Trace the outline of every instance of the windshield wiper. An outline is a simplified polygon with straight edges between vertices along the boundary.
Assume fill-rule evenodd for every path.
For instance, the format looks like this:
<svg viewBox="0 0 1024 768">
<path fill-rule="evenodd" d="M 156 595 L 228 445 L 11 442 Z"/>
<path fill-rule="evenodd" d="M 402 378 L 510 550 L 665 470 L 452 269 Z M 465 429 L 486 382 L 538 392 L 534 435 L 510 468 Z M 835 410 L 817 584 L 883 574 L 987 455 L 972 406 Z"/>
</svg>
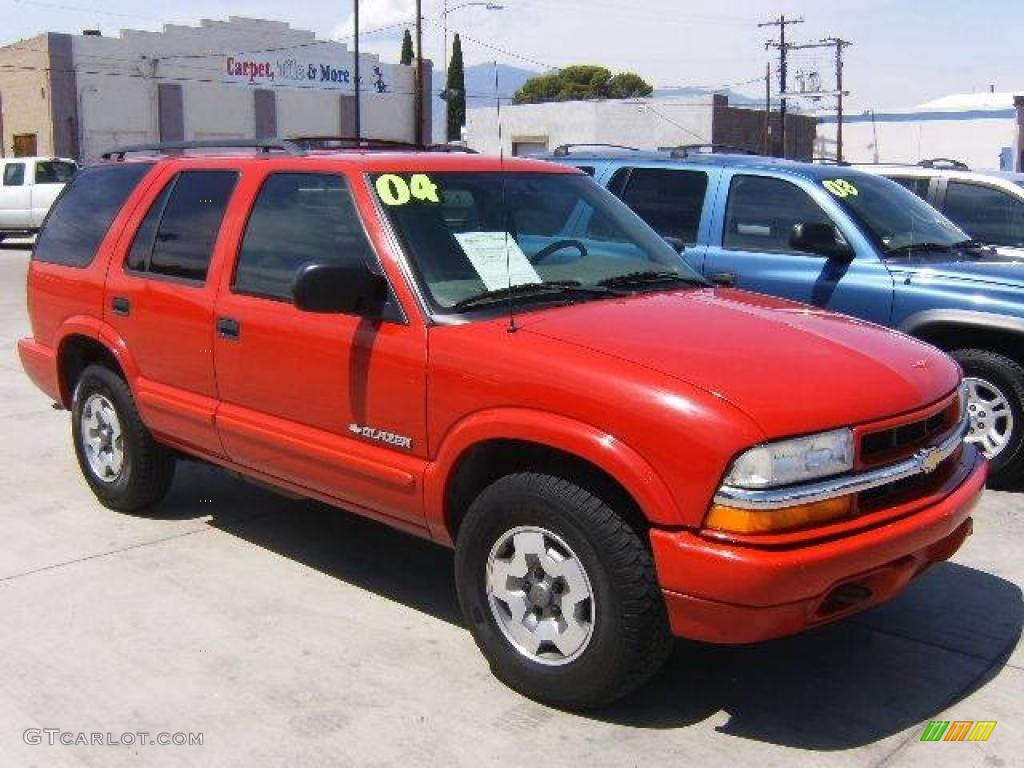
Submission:
<svg viewBox="0 0 1024 768">
<path fill-rule="evenodd" d="M 681 282 L 694 285 L 706 285 L 706 282 L 702 279 L 670 271 L 636 271 L 601 280 L 596 285 L 611 288 L 627 288 L 669 282 Z"/>
<path fill-rule="evenodd" d="M 954 248 L 969 250 L 986 249 L 994 248 L 995 246 L 989 243 L 973 239 L 965 239 L 967 240 L 959 241 L 953 245 Z"/>
<path fill-rule="evenodd" d="M 512 298 L 576 295 L 595 296 L 624 295 L 608 287 L 584 286 L 579 281 L 569 280 L 536 283 L 525 283 L 488 291 L 465 298 L 452 305 L 452 309 L 459 310 L 505 302 Z"/>
<path fill-rule="evenodd" d="M 915 252 L 947 252 L 953 250 L 958 244 L 945 244 L 930 242 L 925 242 L 921 243 L 912 243 L 893 248 L 887 248 L 885 252 L 889 256 Z"/>
</svg>

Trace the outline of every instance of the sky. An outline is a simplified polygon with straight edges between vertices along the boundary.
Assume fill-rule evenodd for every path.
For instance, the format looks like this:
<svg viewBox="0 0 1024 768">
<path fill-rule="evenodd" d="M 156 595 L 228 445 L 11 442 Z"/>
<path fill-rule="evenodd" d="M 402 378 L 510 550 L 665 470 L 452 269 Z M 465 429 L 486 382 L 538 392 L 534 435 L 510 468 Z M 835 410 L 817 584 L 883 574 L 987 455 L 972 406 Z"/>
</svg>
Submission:
<svg viewBox="0 0 1024 768">
<path fill-rule="evenodd" d="M 778 31 L 756 26 L 781 14 L 806 20 L 786 32 L 794 42 L 814 42 L 833 35 L 854 43 L 846 50 L 844 74 L 849 112 L 905 108 L 953 93 L 995 90 L 1024 92 L 1024 52 L 1017 39 L 1024 24 L 1024 3 L 1019 0 L 917 0 L 799 0 L 710 2 L 685 0 L 502 0 L 503 10 L 465 6 L 449 13 L 449 29 L 462 32 L 466 64 L 498 61 L 539 70 L 575 63 L 603 64 L 614 71 L 633 70 L 657 87 L 685 86 L 730 87 L 752 94 L 762 94 L 766 62 L 778 60 L 763 44 Z M 99 27 L 105 35 L 116 35 L 120 28 L 157 29 L 164 23 L 194 23 L 201 18 L 223 18 L 234 15 L 280 20 L 329 38 L 350 35 L 352 0 L 229 0 L 214 3 L 191 0 L 167 0 L 161 7 L 132 0 L 0 0 L 0 42 L 5 43 L 46 31 L 79 32 L 84 28 Z M 362 48 L 397 61 L 403 22 L 414 21 L 414 0 L 361 0 Z M 819 71 L 823 84 L 831 88 L 835 78 L 830 51 L 794 51 L 790 73 Z M 441 0 L 423 0 L 425 56 L 441 59 Z M 449 0 L 449 7 L 459 6 L 463 0 Z"/>
</svg>

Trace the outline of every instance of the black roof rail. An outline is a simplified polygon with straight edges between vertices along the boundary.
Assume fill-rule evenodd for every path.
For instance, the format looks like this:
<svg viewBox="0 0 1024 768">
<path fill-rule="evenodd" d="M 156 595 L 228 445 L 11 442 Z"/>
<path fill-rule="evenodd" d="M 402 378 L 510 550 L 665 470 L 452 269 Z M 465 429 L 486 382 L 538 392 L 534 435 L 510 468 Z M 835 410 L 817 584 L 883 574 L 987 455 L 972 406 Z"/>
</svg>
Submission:
<svg viewBox="0 0 1024 768">
<path fill-rule="evenodd" d="M 425 151 L 429 152 L 446 153 L 455 153 L 478 154 L 477 150 L 475 150 L 466 146 L 455 144 L 434 144 L 424 147 Z"/>
<path fill-rule="evenodd" d="M 811 162 L 815 164 L 842 166 L 851 166 L 852 164 L 847 161 L 825 156 L 816 156 L 811 158 Z"/>
<path fill-rule="evenodd" d="M 303 155 L 302 149 L 293 143 L 282 139 L 221 139 L 219 140 L 201 140 L 162 142 L 124 146 L 106 152 L 101 155 L 102 160 L 124 161 L 126 154 L 147 153 L 156 153 L 169 154 L 186 152 L 192 150 L 242 148 L 256 149 L 265 154 L 273 152 L 282 152 L 289 155 Z"/>
<path fill-rule="evenodd" d="M 714 143 L 707 143 L 703 144 L 690 144 L 672 148 L 668 151 L 673 159 L 684 159 L 696 155 L 719 154 L 739 154 L 759 157 L 760 153 L 746 148 L 731 145 Z"/>
<path fill-rule="evenodd" d="M 957 160 L 948 158 L 935 158 L 931 159 L 925 159 L 918 162 L 917 166 L 925 168 L 960 170 L 970 170 L 967 164 Z"/>
<path fill-rule="evenodd" d="M 556 157 L 565 157 L 570 155 L 573 149 L 578 148 L 599 148 L 623 150 L 636 152 L 640 151 L 638 148 L 624 145 L 605 143 L 571 143 L 557 146 L 552 152 L 552 155 Z"/>
<path fill-rule="evenodd" d="M 288 141 L 306 150 L 354 150 L 452 152 L 459 152 L 476 154 L 475 150 L 459 145 L 443 144 L 420 145 L 407 141 L 336 135 L 317 135 L 288 137 Z"/>
</svg>

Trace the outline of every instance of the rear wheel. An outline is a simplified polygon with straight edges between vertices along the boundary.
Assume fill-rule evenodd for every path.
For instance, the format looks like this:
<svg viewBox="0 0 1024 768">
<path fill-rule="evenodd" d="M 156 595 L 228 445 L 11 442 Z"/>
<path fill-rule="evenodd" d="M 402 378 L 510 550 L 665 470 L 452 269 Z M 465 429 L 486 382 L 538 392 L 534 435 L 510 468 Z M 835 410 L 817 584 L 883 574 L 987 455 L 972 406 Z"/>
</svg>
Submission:
<svg viewBox="0 0 1024 768">
<path fill-rule="evenodd" d="M 1012 359 L 987 350 L 961 349 L 951 353 L 964 370 L 968 394 L 968 412 L 970 423 L 967 441 L 975 444 L 991 462 L 991 487 L 1015 486 L 1024 481 L 1024 368 Z"/>
<path fill-rule="evenodd" d="M 76 455 L 83 475 L 100 502 L 111 509 L 127 512 L 137 512 L 156 503 L 164 497 L 173 479 L 175 460 L 173 452 L 156 442 L 141 420 L 129 388 L 121 377 L 106 367 L 91 364 L 82 372 L 74 391 L 72 409 L 72 429 Z"/>
<path fill-rule="evenodd" d="M 563 479 L 543 474 L 525 473 L 503 477 L 483 491 L 472 505 L 459 532 L 456 553 L 456 576 L 460 602 L 473 636 L 497 678 L 528 697 L 560 707 L 579 709 L 606 705 L 644 684 L 660 667 L 670 648 L 670 635 L 662 596 L 656 580 L 652 556 L 639 535 L 614 510 L 588 491 Z"/>
</svg>

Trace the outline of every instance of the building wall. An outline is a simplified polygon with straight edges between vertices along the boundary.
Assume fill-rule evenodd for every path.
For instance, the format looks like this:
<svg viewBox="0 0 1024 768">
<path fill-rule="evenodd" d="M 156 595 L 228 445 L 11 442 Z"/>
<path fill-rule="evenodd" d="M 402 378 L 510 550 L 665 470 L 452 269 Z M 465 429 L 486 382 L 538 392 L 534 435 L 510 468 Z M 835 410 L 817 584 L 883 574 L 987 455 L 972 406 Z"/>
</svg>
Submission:
<svg viewBox="0 0 1024 768">
<path fill-rule="evenodd" d="M 19 134 L 37 134 L 37 151 L 41 154 L 52 154 L 54 150 L 50 118 L 51 107 L 50 96 L 50 86 L 47 70 L 49 66 L 49 37 L 44 34 L 0 48 L 0 120 L 2 124 L 2 154 L 7 157 L 14 154 L 14 135 Z"/>
<path fill-rule="evenodd" d="M 644 99 L 571 102 L 502 106 L 500 113 L 502 140 L 498 140 L 498 109 L 490 107 L 468 110 L 466 128 L 467 144 L 478 151 L 495 154 L 502 148 L 509 155 L 516 143 L 545 143 L 550 151 L 560 144 L 581 143 L 602 143 L 625 144 L 643 149 L 711 142 L 712 112 L 711 103 L 705 98 L 690 100 L 672 100 Z"/>
<path fill-rule="evenodd" d="M 716 104 L 712 139 L 714 143 L 767 153 L 774 156 L 782 156 L 781 114 L 774 111 L 769 114 L 767 142 L 765 134 L 766 128 L 765 111 Z M 808 160 L 814 155 L 816 128 L 816 117 L 791 113 L 786 115 L 786 158 Z"/>
<path fill-rule="evenodd" d="M 317 72 L 321 61 L 352 76 L 352 52 L 342 43 L 317 40 L 313 32 L 291 28 L 287 23 L 231 17 L 226 21 L 202 20 L 198 26 L 167 25 L 159 32 L 123 30 L 119 37 L 44 35 L 0 49 L 0 94 L 4 113 L 3 146 L 10 155 L 14 133 L 37 133 L 39 153 L 79 154 L 88 161 L 119 145 L 160 140 L 159 85 L 181 87 L 183 139 L 251 138 L 256 134 L 255 91 L 270 90 L 274 95 L 278 135 L 342 135 L 350 133 L 351 125 L 343 125 L 342 99 L 355 93 L 351 81 L 314 78 L 303 82 L 285 79 L 231 78 L 226 69 L 227 55 L 274 63 L 289 56 Z M 363 136 L 410 141 L 414 138 L 414 88 L 412 67 L 383 63 L 374 55 L 361 55 Z M 384 93 L 374 86 L 378 77 L 387 86 Z M 48 67 L 55 72 L 52 88 L 47 76 Z"/>
<path fill-rule="evenodd" d="M 869 116 L 858 115 L 844 122 L 844 159 L 851 162 L 876 162 L 915 163 L 925 159 L 946 158 L 958 160 L 978 169 L 999 169 L 1002 149 L 1017 147 L 1019 129 L 1015 110 L 1009 110 L 988 115 L 952 114 L 946 116 L 878 115 L 873 124 Z M 819 123 L 816 142 L 816 155 L 835 156 L 836 124 L 833 119 Z"/>
</svg>

